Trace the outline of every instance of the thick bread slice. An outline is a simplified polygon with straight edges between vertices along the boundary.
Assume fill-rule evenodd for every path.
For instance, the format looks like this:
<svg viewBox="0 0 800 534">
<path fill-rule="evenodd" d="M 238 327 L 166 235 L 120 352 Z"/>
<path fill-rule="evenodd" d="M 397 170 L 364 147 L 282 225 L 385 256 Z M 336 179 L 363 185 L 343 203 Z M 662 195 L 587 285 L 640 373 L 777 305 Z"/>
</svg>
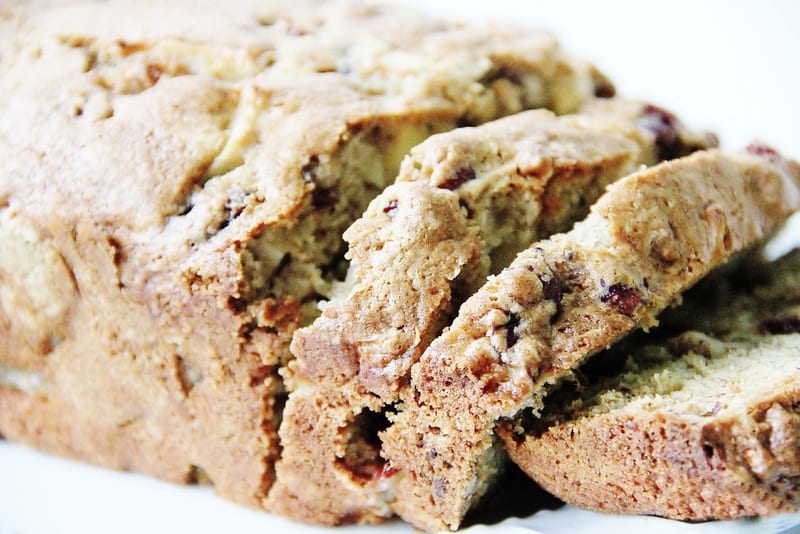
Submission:
<svg viewBox="0 0 800 534">
<path fill-rule="evenodd" d="M 569 112 L 596 92 L 609 93 L 608 85 L 588 66 L 565 57 L 552 36 L 529 30 L 472 26 L 433 19 L 399 9 L 345 1 L 115 1 L 26 2 L 0 8 L 0 394 L 0 433 L 10 439 L 115 468 L 140 470 L 175 482 L 210 478 L 221 494 L 258 507 L 274 479 L 273 462 L 280 452 L 277 429 L 285 391 L 278 370 L 288 358 L 292 331 L 317 315 L 317 304 L 344 269 L 342 233 L 396 174 L 403 154 L 432 133 L 541 105 Z"/>
<path fill-rule="evenodd" d="M 394 488 L 398 513 L 428 530 L 456 527 L 483 484 L 496 469 L 501 452 L 494 431 L 497 422 L 528 408 L 538 412 L 549 385 L 558 382 L 586 359 L 635 328 L 654 326 L 656 313 L 680 298 L 680 293 L 733 254 L 763 238 L 800 205 L 800 167 L 758 146 L 731 155 L 714 150 L 700 152 L 638 172 L 613 184 L 592 208 L 590 215 L 568 232 L 534 244 L 463 304 L 451 326 L 428 347 L 412 370 L 413 395 L 406 396 L 382 437 L 382 454 L 396 473 Z"/>
<path fill-rule="evenodd" d="M 345 232 L 352 264 L 341 295 L 326 303 L 322 316 L 296 333 L 291 347 L 296 359 L 289 367 L 294 371 L 280 433 L 283 454 L 277 467 L 278 479 L 269 496 L 269 508 L 306 520 L 331 524 L 349 521 L 367 521 L 392 514 L 391 470 L 385 471 L 377 433 L 387 425 L 386 412 L 408 392 L 411 367 L 433 338 L 449 323 L 462 301 L 482 284 L 489 272 L 496 272 L 509 263 L 515 254 L 539 237 L 568 228 L 574 220 L 582 217 L 607 184 L 658 158 L 659 138 L 651 124 L 655 107 L 641 102 L 614 100 L 591 117 L 573 116 L 558 117 L 547 111 L 531 111 L 473 128 L 464 128 L 433 136 L 413 149 L 403 163 L 398 179 L 371 203 L 365 215 Z M 690 131 L 674 120 L 671 126 L 674 138 L 688 151 L 715 141 Z M 670 114 L 658 109 L 658 117 Z"/>
<path fill-rule="evenodd" d="M 513 460 L 545 488 L 569 503 L 606 512 L 651 514 L 688 520 L 727 519 L 800 510 L 800 279 L 800 249 L 775 263 L 757 265 L 761 275 L 756 285 L 738 286 L 710 300 L 708 292 L 690 296 L 680 309 L 682 315 L 700 317 L 703 325 L 664 339 L 660 332 L 638 336 L 596 357 L 600 363 L 624 361 L 624 373 L 609 377 L 586 371 L 577 390 L 571 384 L 547 399 L 541 418 L 525 418 L 510 422 L 499 431 Z M 667 319 L 667 331 L 674 332 L 677 324 Z M 734 273 L 735 278 L 752 277 L 751 273 Z"/>
</svg>

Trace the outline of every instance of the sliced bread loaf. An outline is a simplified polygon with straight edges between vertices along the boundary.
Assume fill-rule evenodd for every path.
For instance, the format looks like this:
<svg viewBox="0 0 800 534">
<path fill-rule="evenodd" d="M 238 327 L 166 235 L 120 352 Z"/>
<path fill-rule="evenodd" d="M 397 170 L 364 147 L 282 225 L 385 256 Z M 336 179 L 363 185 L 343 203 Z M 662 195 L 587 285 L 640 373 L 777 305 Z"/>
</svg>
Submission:
<svg viewBox="0 0 800 534">
<path fill-rule="evenodd" d="M 413 368 L 410 392 L 389 418 L 392 424 L 381 434 L 383 455 L 394 472 L 395 509 L 404 517 L 429 530 L 456 528 L 467 509 L 483 492 L 502 463 L 502 451 L 493 429 L 499 420 L 513 417 L 527 408 L 538 414 L 549 387 L 566 377 L 585 360 L 634 329 L 655 326 L 657 313 L 681 298 L 679 294 L 731 256 L 768 236 L 779 223 L 800 207 L 800 166 L 756 146 L 739 152 L 703 151 L 637 172 L 614 183 L 592 208 L 589 216 L 570 231 L 533 244 L 464 303 L 450 326 L 429 345 Z"/>
<path fill-rule="evenodd" d="M 530 107 L 548 106 L 566 113 L 597 93 L 610 94 L 610 86 L 589 66 L 565 56 L 552 36 L 530 30 L 442 21 L 398 8 L 377 7 L 349 1 L 129 1 L 45 2 L 15 2 L 0 9 L 0 386 L 0 431 L 6 438 L 103 465 L 138 470 L 173 481 L 212 480 L 220 494 L 259 507 L 274 479 L 273 462 L 280 453 L 277 432 L 285 391 L 279 370 L 288 357 L 292 331 L 318 314 L 316 306 L 344 270 L 342 233 L 393 178 L 407 149 L 432 134 L 465 123 L 478 123 Z"/>
<path fill-rule="evenodd" d="M 591 116 L 575 115 L 558 117 L 547 111 L 529 111 L 473 128 L 464 128 L 433 136 L 413 149 L 403 163 L 398 179 L 374 200 L 364 215 L 343 234 L 349 243 L 350 273 L 338 296 L 326 303 L 321 317 L 295 334 L 291 350 L 296 358 L 290 365 L 290 391 L 280 431 L 282 455 L 277 467 L 278 479 L 269 496 L 270 508 L 303 519 L 331 524 L 390 516 L 396 503 L 391 488 L 391 467 L 385 470 L 378 433 L 389 424 L 386 417 L 409 391 L 410 370 L 428 344 L 451 321 L 462 301 L 482 284 L 488 274 L 499 271 L 535 239 L 569 227 L 577 219 L 582 218 L 606 185 L 644 165 L 655 163 L 663 149 L 651 116 L 672 116 L 646 103 L 610 99 L 610 105 L 592 104 Z M 715 139 L 688 130 L 673 118 L 670 126 L 675 142 L 685 152 L 709 146 Z"/>
<path fill-rule="evenodd" d="M 772 514 L 800 509 L 800 302 L 800 249 L 772 264 L 744 265 L 748 271 L 728 274 L 729 281 L 752 277 L 754 266 L 760 271 L 757 282 L 718 290 L 713 300 L 706 291 L 688 297 L 679 314 L 700 318 L 699 323 L 676 335 L 679 323 L 666 317 L 664 326 L 651 334 L 637 336 L 597 356 L 597 362 L 547 399 L 541 417 L 522 417 L 499 428 L 512 459 L 545 488 L 569 503 L 606 512 L 652 514 L 687 520 L 726 519 Z M 621 366 L 621 371 L 610 376 L 609 366 Z"/>
</svg>

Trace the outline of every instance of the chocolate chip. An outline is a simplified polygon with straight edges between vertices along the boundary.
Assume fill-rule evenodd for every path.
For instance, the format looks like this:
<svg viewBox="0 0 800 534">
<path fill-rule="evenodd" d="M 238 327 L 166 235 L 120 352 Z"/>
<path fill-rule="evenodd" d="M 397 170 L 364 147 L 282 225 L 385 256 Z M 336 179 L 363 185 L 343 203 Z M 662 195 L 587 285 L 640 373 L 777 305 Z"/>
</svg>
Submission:
<svg viewBox="0 0 800 534">
<path fill-rule="evenodd" d="M 760 325 L 760 330 L 764 333 L 775 335 L 783 335 L 787 334 L 800 333 L 800 317 L 785 317 L 783 318 L 773 318 L 762 321 Z"/>
<path fill-rule="evenodd" d="M 608 287 L 601 297 L 601 301 L 610 304 L 620 312 L 628 315 L 632 314 L 641 303 L 643 298 L 640 292 L 636 289 L 625 284 L 617 283 Z"/>
<path fill-rule="evenodd" d="M 454 175 L 450 177 L 437 186 L 440 188 L 450 190 L 455 190 L 465 183 L 476 178 L 475 170 L 469 166 L 461 166 L 456 170 Z"/>
</svg>

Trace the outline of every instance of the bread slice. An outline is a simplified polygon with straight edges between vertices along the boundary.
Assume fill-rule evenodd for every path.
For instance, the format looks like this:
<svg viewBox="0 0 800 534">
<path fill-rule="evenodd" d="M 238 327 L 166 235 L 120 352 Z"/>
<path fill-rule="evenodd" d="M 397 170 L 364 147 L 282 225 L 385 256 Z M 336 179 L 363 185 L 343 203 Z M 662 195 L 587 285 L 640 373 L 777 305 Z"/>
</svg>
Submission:
<svg viewBox="0 0 800 534">
<path fill-rule="evenodd" d="M 351 264 L 348 282 L 340 288 L 340 294 L 325 304 L 323 315 L 294 335 L 291 385 L 280 431 L 282 455 L 277 467 L 278 481 L 269 495 L 269 507 L 305 520 L 330 524 L 352 521 L 369 521 L 391 515 L 394 503 L 377 433 L 388 425 L 387 415 L 408 392 L 411 367 L 425 348 L 452 319 L 461 302 L 481 285 L 489 273 L 499 271 L 536 238 L 564 229 L 583 216 L 607 184 L 647 164 L 658 162 L 659 138 L 650 125 L 655 106 L 639 102 L 610 99 L 609 105 L 592 104 L 590 114 L 558 117 L 547 111 L 530 111 L 475 127 L 435 135 L 413 149 L 404 161 L 398 179 L 372 202 L 363 217 L 345 232 Z M 706 146 L 716 140 L 689 130 L 673 119 L 672 133 L 685 152 Z"/>
<path fill-rule="evenodd" d="M 565 56 L 552 36 L 534 31 L 494 26 L 474 26 L 428 18 L 414 12 L 343 1 L 256 1 L 214 2 L 113 0 L 80 2 L 33 1 L 0 8 L 0 340 L 0 433 L 9 439 L 111 467 L 138 470 L 173 481 L 211 479 L 220 494 L 259 507 L 274 479 L 273 462 L 280 453 L 277 432 L 285 391 L 280 375 L 293 331 L 317 315 L 317 305 L 344 270 L 342 233 L 396 174 L 407 148 L 436 132 L 541 105 L 568 112 L 596 93 L 611 93 L 608 83 L 589 66 Z"/>
<path fill-rule="evenodd" d="M 800 510 L 800 364 L 800 249 L 772 264 L 758 264 L 761 281 L 727 289 L 710 300 L 708 291 L 690 296 L 679 311 L 702 319 L 700 326 L 675 334 L 679 323 L 668 317 L 664 326 L 652 334 L 638 336 L 597 356 L 598 363 L 582 373 L 580 380 L 547 399 L 541 417 L 513 421 L 499 431 L 513 460 L 546 489 L 574 505 L 608 512 L 650 514 L 685 520 L 729 519 Z M 614 362 L 625 362 L 621 373 L 605 377 Z M 752 277 L 753 264 L 746 264 L 747 272 L 733 273 L 740 283 L 743 277 Z"/>
<path fill-rule="evenodd" d="M 392 423 L 382 434 L 382 454 L 395 474 L 393 481 L 396 509 L 400 515 L 429 530 L 456 528 L 471 503 L 483 492 L 502 463 L 502 451 L 494 432 L 497 422 L 531 408 L 536 414 L 549 387 L 565 377 L 586 359 L 634 329 L 655 326 L 657 313 L 680 298 L 680 293 L 726 259 L 762 239 L 800 205 L 800 166 L 756 146 L 731 154 L 714 150 L 698 152 L 633 174 L 614 183 L 592 208 L 589 216 L 570 231 L 533 244 L 464 303 L 449 328 L 431 343 L 412 370 L 412 391 L 389 417 Z"/>
</svg>

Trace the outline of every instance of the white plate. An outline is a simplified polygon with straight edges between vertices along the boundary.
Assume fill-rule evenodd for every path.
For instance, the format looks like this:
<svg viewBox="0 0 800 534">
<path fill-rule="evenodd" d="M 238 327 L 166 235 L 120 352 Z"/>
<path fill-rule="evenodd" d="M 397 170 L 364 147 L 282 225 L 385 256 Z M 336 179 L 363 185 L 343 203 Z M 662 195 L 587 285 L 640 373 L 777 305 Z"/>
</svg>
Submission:
<svg viewBox="0 0 800 534">
<path fill-rule="evenodd" d="M 0 443 L 0 534 L 275 534 L 279 533 L 308 534 L 411 534 L 415 532 L 411 527 L 398 521 L 376 526 L 352 526 L 333 529 L 303 525 L 261 512 L 245 508 L 216 497 L 210 487 L 176 486 L 137 474 L 110 471 L 50 456 L 7 442 Z M 540 512 L 526 518 L 513 518 L 492 526 L 475 526 L 464 531 L 469 534 L 595 534 L 622 532 L 656 534 L 768 534 L 782 532 L 800 523 L 800 513 L 753 521 L 711 522 L 693 525 L 651 517 L 617 516 L 598 514 L 564 506 L 556 511 Z"/>
<path fill-rule="evenodd" d="M 765 2 L 674 0 L 670 2 L 601 1 L 582 0 L 554 1 L 471 0 L 428 2 L 421 0 L 395 1 L 423 6 L 430 11 L 480 20 L 501 19 L 554 30 L 566 48 L 591 60 L 616 82 L 620 95 L 649 99 L 674 111 L 691 126 L 711 129 L 719 133 L 724 147 L 737 148 L 757 138 L 796 158 L 800 158 L 800 105 L 800 33 L 795 29 L 800 18 L 800 2 L 789 0 Z M 331 533 L 330 529 L 301 526 L 267 514 L 246 509 L 215 497 L 209 488 L 172 486 L 140 475 L 113 472 L 55 458 L 0 441 L 0 534 L 189 533 Z M 565 507 L 555 512 L 541 512 L 524 519 L 511 519 L 498 526 L 470 528 L 472 534 L 638 532 L 659 533 L 778 532 L 800 523 L 800 514 L 753 522 L 747 521 L 691 525 L 653 518 L 606 516 Z M 412 528 L 397 522 L 373 527 L 347 527 L 333 531 L 344 534 L 411 533 Z M 783 236 L 775 251 L 800 242 L 800 218 Z"/>
</svg>

